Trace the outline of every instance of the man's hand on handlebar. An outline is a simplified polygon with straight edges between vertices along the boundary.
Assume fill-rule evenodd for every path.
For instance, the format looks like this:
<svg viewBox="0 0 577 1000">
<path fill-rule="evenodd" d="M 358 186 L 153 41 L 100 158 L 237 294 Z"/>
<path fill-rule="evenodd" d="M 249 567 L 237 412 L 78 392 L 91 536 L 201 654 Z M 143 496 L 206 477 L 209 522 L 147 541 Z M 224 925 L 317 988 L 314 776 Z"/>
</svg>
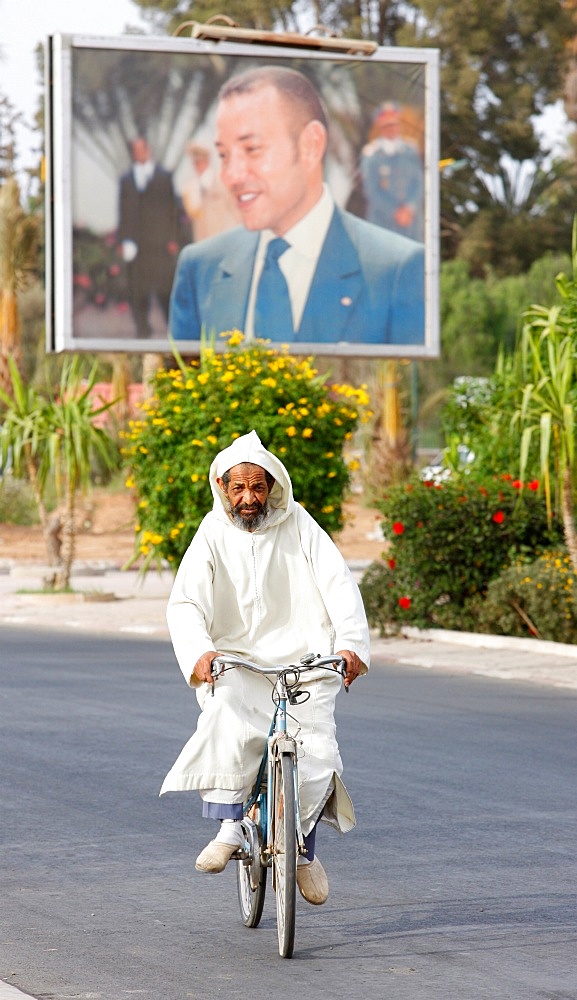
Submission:
<svg viewBox="0 0 577 1000">
<path fill-rule="evenodd" d="M 353 682 L 361 671 L 363 664 L 357 654 L 349 650 L 339 650 L 336 655 L 342 656 L 346 663 L 346 674 L 344 680 L 344 684 L 347 689 Z"/>
<path fill-rule="evenodd" d="M 214 681 L 211 668 L 212 666 L 212 661 L 221 654 L 214 650 L 211 650 L 206 652 L 199 658 L 194 667 L 192 675 L 202 682 L 206 682 L 213 685 Z"/>
</svg>

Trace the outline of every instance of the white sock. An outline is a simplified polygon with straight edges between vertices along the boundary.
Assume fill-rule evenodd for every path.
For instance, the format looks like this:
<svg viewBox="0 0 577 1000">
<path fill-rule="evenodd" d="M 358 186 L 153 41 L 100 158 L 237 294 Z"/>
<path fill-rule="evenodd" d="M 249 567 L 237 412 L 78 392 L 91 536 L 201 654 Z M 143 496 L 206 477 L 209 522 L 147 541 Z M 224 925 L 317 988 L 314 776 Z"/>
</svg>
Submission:
<svg viewBox="0 0 577 1000">
<path fill-rule="evenodd" d="M 299 855 L 297 860 L 297 864 L 298 866 L 309 865 L 311 862 L 309 858 L 305 855 Z"/>
<path fill-rule="evenodd" d="M 229 819 L 221 820 L 220 830 L 215 838 L 215 842 L 242 847 L 244 844 L 245 840 L 240 821 L 236 821 Z"/>
</svg>

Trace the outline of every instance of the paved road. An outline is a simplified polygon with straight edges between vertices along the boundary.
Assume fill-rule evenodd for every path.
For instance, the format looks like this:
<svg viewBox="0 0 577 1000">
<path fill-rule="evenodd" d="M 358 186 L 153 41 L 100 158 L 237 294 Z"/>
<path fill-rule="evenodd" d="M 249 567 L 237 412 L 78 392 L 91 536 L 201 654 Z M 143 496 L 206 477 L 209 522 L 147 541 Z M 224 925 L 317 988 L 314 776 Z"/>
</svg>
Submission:
<svg viewBox="0 0 577 1000">
<path fill-rule="evenodd" d="M 167 642 L 1 629 L 2 686 L 0 692 L 0 979 L 44 1000 L 122 1000 L 132 997 L 154 1000 L 248 996 L 263 1000 L 280 991 L 312 1000 L 337 997 L 397 1000 L 577 1000 L 575 816 L 577 773 L 575 734 L 576 695 L 571 691 L 384 664 L 383 660 L 340 701 L 339 730 L 348 786 L 356 804 L 359 827 L 344 839 L 323 829 L 319 852 L 330 876 L 331 894 L 325 907 L 313 908 L 299 900 L 296 955 L 290 963 L 277 957 L 271 892 L 259 930 L 244 930 L 237 917 L 233 871 L 212 878 L 194 873 L 194 857 L 209 835 L 210 825 L 200 819 L 196 796 L 175 795 L 159 800 L 155 791 L 194 724 L 195 701 L 183 685 Z"/>
</svg>

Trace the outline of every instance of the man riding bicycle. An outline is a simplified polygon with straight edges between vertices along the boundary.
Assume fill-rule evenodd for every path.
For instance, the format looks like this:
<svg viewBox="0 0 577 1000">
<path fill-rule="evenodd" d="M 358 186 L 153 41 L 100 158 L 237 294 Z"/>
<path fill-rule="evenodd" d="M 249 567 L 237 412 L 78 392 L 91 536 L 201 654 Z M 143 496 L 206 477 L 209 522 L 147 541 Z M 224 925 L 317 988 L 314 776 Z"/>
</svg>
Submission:
<svg viewBox="0 0 577 1000">
<path fill-rule="evenodd" d="M 168 602 L 167 619 L 175 653 L 187 683 L 196 688 L 201 711 L 197 728 L 166 777 L 160 792 L 198 790 L 203 800 L 203 816 L 221 821 L 218 834 L 197 857 L 196 868 L 204 872 L 220 872 L 245 841 L 240 822 L 259 768 L 271 720 L 271 679 L 238 668 L 224 673 L 215 689 L 210 665 L 218 654 L 234 654 L 262 665 L 298 662 L 307 652 L 338 653 L 346 662 L 346 687 L 368 669 L 370 656 L 368 627 L 360 593 L 345 562 L 331 539 L 293 497 L 291 480 L 282 462 L 265 448 L 253 430 L 219 453 L 211 465 L 209 478 L 214 498 L 214 507 L 203 520 L 182 561 Z M 355 825 L 353 805 L 341 780 L 342 764 L 337 743 L 333 708 L 341 677 L 312 672 L 303 676 L 302 688 L 310 696 L 290 706 L 289 728 L 299 739 L 299 801 L 307 854 L 299 858 L 297 880 L 300 892 L 310 903 L 324 903 L 328 895 L 328 880 L 315 851 L 316 828 L 320 818 L 345 833 Z"/>
</svg>

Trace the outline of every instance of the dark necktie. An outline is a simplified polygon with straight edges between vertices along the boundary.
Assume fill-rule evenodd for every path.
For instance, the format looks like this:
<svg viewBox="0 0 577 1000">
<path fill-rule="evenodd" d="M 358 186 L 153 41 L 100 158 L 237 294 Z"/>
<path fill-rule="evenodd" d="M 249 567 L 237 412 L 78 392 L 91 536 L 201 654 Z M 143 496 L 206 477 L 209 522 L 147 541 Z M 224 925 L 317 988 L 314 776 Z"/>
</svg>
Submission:
<svg viewBox="0 0 577 1000">
<path fill-rule="evenodd" d="M 277 237 L 268 244 L 262 272 L 258 284 L 255 306 L 254 327 L 255 337 L 276 341 L 289 342 L 294 339 L 291 304 L 286 280 L 279 266 L 279 258 L 291 246 L 284 238 Z"/>
</svg>

